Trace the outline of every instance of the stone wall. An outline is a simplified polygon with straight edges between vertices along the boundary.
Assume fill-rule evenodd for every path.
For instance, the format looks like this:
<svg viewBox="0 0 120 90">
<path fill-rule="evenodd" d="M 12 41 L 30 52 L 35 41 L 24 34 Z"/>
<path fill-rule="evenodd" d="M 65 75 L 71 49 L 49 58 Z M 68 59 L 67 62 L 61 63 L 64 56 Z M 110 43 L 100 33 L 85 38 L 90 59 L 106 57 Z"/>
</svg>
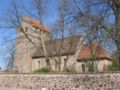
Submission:
<svg viewBox="0 0 120 90">
<path fill-rule="evenodd" d="M 21 88 L 35 90 L 120 90 L 120 73 L 107 73 L 105 74 L 63 74 L 49 75 L 45 75 L 29 74 L 0 74 L 0 87 L 5 87 L 10 88 L 8 87 L 17 88 Z M 46 88 L 47 89 L 42 89 L 42 88 Z"/>
</svg>

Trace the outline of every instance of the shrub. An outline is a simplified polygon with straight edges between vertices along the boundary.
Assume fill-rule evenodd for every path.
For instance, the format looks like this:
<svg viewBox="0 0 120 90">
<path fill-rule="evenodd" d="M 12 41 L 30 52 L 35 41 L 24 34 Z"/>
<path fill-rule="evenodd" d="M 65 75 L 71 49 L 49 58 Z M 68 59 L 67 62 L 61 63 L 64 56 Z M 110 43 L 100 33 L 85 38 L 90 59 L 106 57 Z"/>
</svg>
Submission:
<svg viewBox="0 0 120 90">
<path fill-rule="evenodd" d="M 92 62 L 88 62 L 86 65 L 88 73 L 89 72 L 94 72 L 95 70 L 95 68 L 93 67 L 95 67 L 93 63 Z"/>
<path fill-rule="evenodd" d="M 109 65 L 109 70 L 114 71 L 120 71 L 120 57 L 119 53 L 115 53 L 113 56 L 113 61 L 111 65 Z"/>
<path fill-rule="evenodd" d="M 120 71 L 120 60 L 119 59 L 117 60 L 113 60 L 112 64 L 110 66 L 109 64 L 109 69 L 112 71 Z"/>
<path fill-rule="evenodd" d="M 44 67 L 42 68 L 40 68 L 33 71 L 33 73 L 49 73 L 50 72 L 48 68 Z"/>
</svg>

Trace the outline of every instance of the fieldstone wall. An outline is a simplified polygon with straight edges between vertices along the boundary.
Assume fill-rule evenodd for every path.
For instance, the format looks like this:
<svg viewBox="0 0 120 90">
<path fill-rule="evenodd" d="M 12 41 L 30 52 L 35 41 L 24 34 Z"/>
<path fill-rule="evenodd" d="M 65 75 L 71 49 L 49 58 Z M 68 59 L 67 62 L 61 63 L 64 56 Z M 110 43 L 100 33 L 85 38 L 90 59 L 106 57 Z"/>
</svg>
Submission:
<svg viewBox="0 0 120 90">
<path fill-rule="evenodd" d="M 110 73 L 106 74 L 64 74 L 48 75 L 44 75 L 28 74 L 0 74 L 0 87 L 11 87 L 28 89 L 35 90 L 120 90 L 120 73 Z"/>
</svg>

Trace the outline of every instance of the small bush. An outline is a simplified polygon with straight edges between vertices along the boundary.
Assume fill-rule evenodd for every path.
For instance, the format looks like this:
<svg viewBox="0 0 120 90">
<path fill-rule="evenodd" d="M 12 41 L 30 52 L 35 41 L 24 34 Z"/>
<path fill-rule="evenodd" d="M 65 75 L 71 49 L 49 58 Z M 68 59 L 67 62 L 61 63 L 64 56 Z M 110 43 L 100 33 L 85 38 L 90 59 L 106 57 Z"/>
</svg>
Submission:
<svg viewBox="0 0 120 90">
<path fill-rule="evenodd" d="M 113 56 L 112 59 L 113 57 L 113 61 L 111 65 L 109 65 L 109 70 L 114 71 L 120 71 L 120 57 L 119 53 L 116 52 Z"/>
<path fill-rule="evenodd" d="M 112 64 L 110 65 L 109 66 L 109 70 L 114 71 L 120 71 L 120 60 L 113 60 Z"/>
<path fill-rule="evenodd" d="M 88 70 L 86 71 L 90 72 L 94 72 L 95 71 L 94 64 L 91 63 L 93 62 L 89 63 L 91 62 L 87 63 L 87 65 L 86 66 Z"/>
<path fill-rule="evenodd" d="M 49 73 L 50 72 L 48 68 L 42 67 L 44 68 L 40 68 L 33 71 L 33 73 Z"/>
</svg>

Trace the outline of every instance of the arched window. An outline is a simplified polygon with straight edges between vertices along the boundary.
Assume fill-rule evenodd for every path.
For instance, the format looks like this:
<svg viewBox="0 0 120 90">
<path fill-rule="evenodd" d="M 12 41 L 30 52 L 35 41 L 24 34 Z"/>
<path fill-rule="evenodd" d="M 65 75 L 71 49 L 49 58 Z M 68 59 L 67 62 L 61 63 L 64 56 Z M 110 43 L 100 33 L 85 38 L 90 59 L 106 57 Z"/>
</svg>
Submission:
<svg viewBox="0 0 120 90">
<path fill-rule="evenodd" d="M 67 68 L 67 64 L 66 66 L 67 62 L 67 58 L 64 58 L 64 70 L 65 72 Z"/>
</svg>

